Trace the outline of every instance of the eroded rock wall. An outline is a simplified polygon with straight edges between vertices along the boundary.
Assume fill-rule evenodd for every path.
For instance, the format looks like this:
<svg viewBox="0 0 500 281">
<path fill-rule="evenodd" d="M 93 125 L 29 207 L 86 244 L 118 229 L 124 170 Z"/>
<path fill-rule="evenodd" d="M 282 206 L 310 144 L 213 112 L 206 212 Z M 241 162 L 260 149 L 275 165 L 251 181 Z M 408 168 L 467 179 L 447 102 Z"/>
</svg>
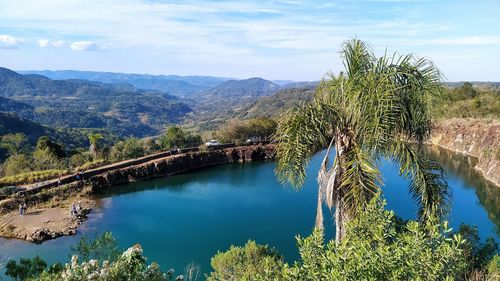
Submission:
<svg viewBox="0 0 500 281">
<path fill-rule="evenodd" d="M 100 192 L 105 189 L 115 185 L 142 180 L 178 174 L 206 167 L 229 163 L 254 161 L 274 159 L 274 145 L 254 145 L 252 146 L 233 147 L 219 150 L 191 152 L 153 160 L 140 164 L 119 169 L 112 170 L 93 176 L 89 180 L 94 192 Z"/>
<path fill-rule="evenodd" d="M 438 122 L 435 125 L 430 141 L 433 144 L 441 146 L 447 149 L 473 156 L 478 159 L 475 169 L 482 173 L 484 177 L 496 185 L 500 186 L 500 120 L 470 119 L 451 119 Z"/>
</svg>

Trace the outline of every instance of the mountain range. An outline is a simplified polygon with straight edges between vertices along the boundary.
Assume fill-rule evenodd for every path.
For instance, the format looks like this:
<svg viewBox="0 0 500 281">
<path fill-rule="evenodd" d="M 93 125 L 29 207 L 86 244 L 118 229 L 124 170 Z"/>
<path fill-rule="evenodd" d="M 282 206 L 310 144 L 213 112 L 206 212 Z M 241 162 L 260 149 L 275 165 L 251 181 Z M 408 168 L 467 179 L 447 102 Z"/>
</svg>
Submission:
<svg viewBox="0 0 500 281">
<path fill-rule="evenodd" d="M 231 80 L 230 78 L 206 76 L 191 76 L 169 75 L 133 74 L 106 72 L 63 70 L 54 71 L 46 70 L 29 70 L 18 72 L 22 74 L 35 74 L 42 75 L 55 80 L 62 80 L 77 79 L 93 81 L 111 84 L 129 84 L 140 89 L 146 89 L 160 91 L 172 95 L 184 98 L 189 98 L 197 94 L 208 90 L 226 81 Z"/>
<path fill-rule="evenodd" d="M 2 111 L 14 113 L 24 118 L 46 125 L 54 127 L 73 128 L 91 128 L 106 129 L 121 137 L 130 136 L 140 137 L 158 133 L 166 125 L 178 122 L 193 109 L 184 103 L 177 97 L 156 91 L 138 89 L 129 84 L 109 84 L 84 80 L 53 80 L 44 76 L 31 74 L 22 75 L 5 68 L 0 68 L 0 97 L 3 97 L 0 107 Z"/>
</svg>

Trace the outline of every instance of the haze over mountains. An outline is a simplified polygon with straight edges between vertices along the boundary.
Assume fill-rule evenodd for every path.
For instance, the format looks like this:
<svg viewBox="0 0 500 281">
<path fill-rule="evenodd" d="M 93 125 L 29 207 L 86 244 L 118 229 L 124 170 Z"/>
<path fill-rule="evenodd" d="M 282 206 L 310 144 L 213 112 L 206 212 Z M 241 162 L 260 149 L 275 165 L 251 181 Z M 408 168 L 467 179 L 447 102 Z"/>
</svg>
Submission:
<svg viewBox="0 0 500 281">
<path fill-rule="evenodd" d="M 181 97 L 190 97 L 194 94 L 208 90 L 226 81 L 231 80 L 231 78 L 216 77 L 208 76 L 190 76 L 168 75 L 133 74 L 106 72 L 83 71 L 69 70 L 59 70 L 57 71 L 43 70 L 38 71 L 34 70 L 18 71 L 22 74 L 39 74 L 55 80 L 80 79 L 112 84 L 130 84 L 137 88 L 156 90 L 169 94 Z"/>
<path fill-rule="evenodd" d="M 0 112 L 12 114 L 0 116 L 4 125 L 16 118 L 16 124 L 26 123 L 20 127 L 34 127 L 39 124 L 49 126 L 44 132 L 57 135 L 53 129 L 58 128 L 58 132 L 71 129 L 77 129 L 71 132 L 81 140 L 83 135 L 75 133 L 82 129 L 108 132 L 120 138 L 132 136 L 140 137 L 159 134 L 167 126 L 173 124 L 195 124 L 197 129 L 214 129 L 229 118 L 243 116 L 241 111 L 264 97 L 268 97 L 295 84 L 283 80 L 276 83 L 260 78 L 237 80 L 221 77 L 133 74 L 80 71 L 26 71 L 21 74 L 5 68 L 0 68 Z M 41 132 L 43 126 L 33 131 Z"/>
<path fill-rule="evenodd" d="M 141 137 L 159 134 L 166 126 L 174 124 L 185 124 L 199 130 L 213 130 L 231 118 L 245 119 L 260 116 L 274 117 L 285 109 L 306 101 L 311 100 L 318 82 L 296 82 L 284 80 L 270 81 L 257 77 L 239 80 L 221 77 L 135 74 L 67 70 L 59 71 L 24 71 L 20 74 L 5 68 L 0 68 L 0 111 L 13 114 L 20 118 L 48 126 L 65 130 L 74 129 L 79 133 L 81 129 L 106 131 L 119 138 L 131 136 Z M 494 82 L 477 82 L 478 86 L 499 84 Z M 460 86 L 461 82 L 444 83 L 451 87 Z M 4 115 L 0 119 L 13 119 Z M 26 127 L 35 126 L 29 122 Z M 81 140 L 81 134 L 75 133 Z"/>
<path fill-rule="evenodd" d="M 173 111 L 179 114 L 168 120 L 159 118 L 160 122 L 171 123 L 177 123 L 181 122 L 195 124 L 197 128 L 208 129 L 214 129 L 230 117 L 243 116 L 241 110 L 251 105 L 261 98 L 270 96 L 283 89 L 298 88 L 310 88 L 315 86 L 318 82 L 297 82 L 286 80 L 269 81 L 258 77 L 239 80 L 221 77 L 135 74 L 67 70 L 55 71 L 44 70 L 40 71 L 20 71 L 26 77 L 42 76 L 59 81 L 54 83 L 83 83 L 84 80 L 93 87 L 99 86 L 143 94 L 151 92 L 157 95 L 163 95 L 171 101 L 173 96 L 178 98 L 177 102 L 188 107 L 190 109 Z M 131 114 L 147 115 L 147 118 L 139 118 L 142 124 L 152 127 L 153 131 L 142 128 L 129 129 L 136 136 L 150 135 L 161 130 L 159 124 L 150 124 L 149 112 L 155 112 L 151 109 L 142 111 L 138 109 L 130 111 L 129 118 L 125 118 L 129 123 L 138 121 L 130 118 Z M 116 126 L 113 123 L 108 126 L 103 126 L 103 116 L 91 116 L 98 119 L 91 121 L 91 117 L 87 115 L 87 122 L 78 122 L 83 124 L 68 124 L 68 122 L 54 122 L 58 126 L 74 127 L 79 126 L 103 128 Z M 124 115 L 124 111 L 108 109 L 100 113 L 106 117 L 114 117 Z M 31 114 L 31 110 L 26 110 L 22 116 L 46 124 L 39 114 Z M 27 102 L 30 106 L 39 107 L 42 105 L 28 102 L 17 96 L 16 101 Z M 70 92 L 65 96 L 73 96 Z M 121 136 L 127 132 L 120 132 Z M 116 108 L 116 104 L 110 107 Z"/>
</svg>

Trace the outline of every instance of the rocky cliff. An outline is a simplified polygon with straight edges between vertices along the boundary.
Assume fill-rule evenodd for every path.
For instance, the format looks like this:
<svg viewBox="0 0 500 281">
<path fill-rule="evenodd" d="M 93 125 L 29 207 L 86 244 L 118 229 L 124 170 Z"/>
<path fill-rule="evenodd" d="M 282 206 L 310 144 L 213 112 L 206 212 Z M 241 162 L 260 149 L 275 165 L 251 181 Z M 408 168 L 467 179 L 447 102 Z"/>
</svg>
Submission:
<svg viewBox="0 0 500 281">
<path fill-rule="evenodd" d="M 442 121 L 436 123 L 430 141 L 433 144 L 438 145 L 451 150 L 476 157 L 478 160 L 475 169 L 484 175 L 484 177 L 496 185 L 500 186 L 500 120 L 470 119 L 451 119 Z"/>
</svg>

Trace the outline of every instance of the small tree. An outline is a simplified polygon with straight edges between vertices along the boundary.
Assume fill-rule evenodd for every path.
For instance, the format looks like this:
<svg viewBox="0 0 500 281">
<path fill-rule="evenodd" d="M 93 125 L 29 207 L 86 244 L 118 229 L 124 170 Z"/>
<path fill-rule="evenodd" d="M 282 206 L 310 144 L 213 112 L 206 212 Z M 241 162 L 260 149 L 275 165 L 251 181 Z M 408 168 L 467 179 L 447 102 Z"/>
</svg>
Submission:
<svg viewBox="0 0 500 281">
<path fill-rule="evenodd" d="M 97 133 L 92 133 L 88 135 L 90 145 L 89 150 L 89 151 L 93 156 L 94 154 L 94 158 L 97 158 L 98 154 L 99 146 L 100 142 L 99 141 L 104 138 L 101 134 Z"/>
<path fill-rule="evenodd" d="M 101 235 L 95 237 L 92 241 L 85 237 L 82 237 L 79 242 L 76 246 L 71 248 L 75 255 L 79 256 L 79 260 L 87 262 L 93 259 L 102 262 L 106 260 L 112 262 L 116 260 L 120 255 L 120 252 L 117 241 L 113 236 L 111 232 L 105 232 Z"/>
<path fill-rule="evenodd" d="M 9 155 L 13 156 L 17 156 L 26 140 L 26 136 L 22 133 L 18 133 L 14 134 L 9 134 L 5 135 L 0 138 L 0 147 L 6 149 Z"/>
<path fill-rule="evenodd" d="M 38 149 L 33 152 L 33 160 L 32 165 L 34 170 L 41 170 L 58 169 L 62 169 L 64 168 L 64 164 L 56 155 L 51 152 L 49 147 L 48 147 L 44 149 Z"/>
<path fill-rule="evenodd" d="M 168 149 L 176 147 L 179 148 L 189 147 L 193 147 L 201 145 L 202 141 L 201 136 L 193 134 L 189 134 L 183 131 L 181 127 L 177 126 L 173 126 L 168 128 L 165 134 L 162 135 L 159 139 L 160 144 L 163 149 Z"/>
<path fill-rule="evenodd" d="M 47 263 L 42 259 L 38 256 L 36 256 L 32 259 L 27 259 L 21 258 L 18 264 L 15 260 L 8 261 L 6 265 L 6 275 L 16 280 L 26 280 L 30 278 L 35 278 L 41 274 L 45 269 L 47 267 Z"/>
<path fill-rule="evenodd" d="M 23 154 L 18 154 L 20 155 L 12 155 L 8 158 L 6 160 L 2 166 L 2 169 L 5 176 L 11 176 L 26 172 L 29 172 L 31 169 L 30 165 L 32 164 L 30 160 L 27 156 Z"/>
<path fill-rule="evenodd" d="M 50 140 L 50 138 L 46 136 L 43 136 L 38 139 L 36 146 L 36 150 L 47 150 L 54 155 L 59 158 L 63 158 L 66 154 L 62 145 L 56 143 Z"/>
</svg>

